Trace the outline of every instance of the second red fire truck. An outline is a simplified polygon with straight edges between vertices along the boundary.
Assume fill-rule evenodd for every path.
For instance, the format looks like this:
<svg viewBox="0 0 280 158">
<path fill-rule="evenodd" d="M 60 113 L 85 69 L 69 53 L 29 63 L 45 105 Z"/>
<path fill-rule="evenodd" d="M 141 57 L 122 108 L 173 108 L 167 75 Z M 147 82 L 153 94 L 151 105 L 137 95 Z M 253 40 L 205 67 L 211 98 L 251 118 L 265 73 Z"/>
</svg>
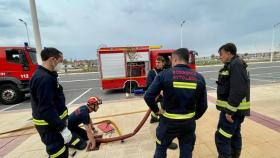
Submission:
<svg viewBox="0 0 280 158">
<path fill-rule="evenodd" d="M 156 60 L 157 56 L 163 56 L 166 61 L 166 66 L 171 66 L 171 54 L 175 51 L 171 49 L 161 49 L 161 46 L 133 46 L 131 47 L 103 47 L 98 50 L 97 54 L 99 59 L 101 82 L 101 86 L 103 90 L 119 89 L 123 89 L 127 92 L 133 91 L 138 88 L 146 88 L 146 80 L 147 74 L 149 70 L 155 68 Z M 196 52 L 191 51 L 189 58 L 189 66 L 193 69 L 195 69 L 195 58 Z"/>
</svg>

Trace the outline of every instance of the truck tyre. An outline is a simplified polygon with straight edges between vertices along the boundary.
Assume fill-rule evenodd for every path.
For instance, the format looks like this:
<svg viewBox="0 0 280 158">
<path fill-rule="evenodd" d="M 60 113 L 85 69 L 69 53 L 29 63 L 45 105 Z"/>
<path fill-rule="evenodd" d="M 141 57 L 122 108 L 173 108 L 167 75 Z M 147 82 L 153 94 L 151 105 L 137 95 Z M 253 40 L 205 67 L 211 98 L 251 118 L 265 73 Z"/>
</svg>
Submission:
<svg viewBox="0 0 280 158">
<path fill-rule="evenodd" d="M 131 92 L 132 92 L 136 89 L 138 89 L 138 86 L 136 82 L 132 81 L 128 81 L 128 82 L 125 83 L 125 86 L 124 91 L 128 93 L 130 93 L 130 82 L 131 82 Z"/>
<path fill-rule="evenodd" d="M 20 91 L 16 85 L 12 84 L 7 84 L 0 86 L 0 102 L 2 102 L 2 103 L 7 105 L 14 104 L 18 103 L 19 102 L 23 99 L 24 95 L 21 91 L 20 93 Z"/>
</svg>

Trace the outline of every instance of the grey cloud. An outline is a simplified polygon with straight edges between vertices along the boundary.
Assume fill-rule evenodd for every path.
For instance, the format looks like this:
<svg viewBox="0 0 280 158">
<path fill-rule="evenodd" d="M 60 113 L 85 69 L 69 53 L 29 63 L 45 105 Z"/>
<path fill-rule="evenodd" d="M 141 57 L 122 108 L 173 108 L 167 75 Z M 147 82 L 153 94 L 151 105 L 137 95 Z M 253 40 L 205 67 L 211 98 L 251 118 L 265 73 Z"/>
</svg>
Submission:
<svg viewBox="0 0 280 158">
<path fill-rule="evenodd" d="M 229 42 L 234 42 L 239 46 L 239 50 L 243 51 L 250 49 L 251 45 L 259 46 L 269 49 L 271 45 L 271 35 L 272 25 L 280 20 L 279 0 L 250 0 L 246 1 L 242 0 L 231 1 L 211 0 L 212 1 L 204 0 L 155 0 L 151 1 L 121 0 L 112 0 L 108 1 L 92 0 L 83 1 L 69 0 L 49 0 L 47 1 L 36 1 L 42 39 L 43 45 L 52 45 L 64 50 L 66 58 L 80 58 L 95 57 L 94 53 L 100 44 L 105 44 L 109 46 L 142 45 L 160 44 L 167 48 L 172 48 L 177 49 L 180 45 L 180 23 L 183 19 L 187 21 L 183 27 L 183 38 L 184 46 L 197 50 L 201 56 L 208 55 L 215 53 L 220 45 Z M 31 20 L 29 10 L 28 1 L 22 1 L 20 2 L 13 0 L 12 3 L 17 3 L 9 13 L 7 17 L 0 22 L 0 35 L 4 34 L 6 38 L 13 36 L 21 37 L 25 33 L 24 27 L 16 20 L 19 18 L 26 18 L 31 29 Z M 2 10 L 12 4 L 7 0 L 0 4 L 0 14 L 2 19 Z M 5 32 L 1 30 L 5 27 Z"/>
</svg>

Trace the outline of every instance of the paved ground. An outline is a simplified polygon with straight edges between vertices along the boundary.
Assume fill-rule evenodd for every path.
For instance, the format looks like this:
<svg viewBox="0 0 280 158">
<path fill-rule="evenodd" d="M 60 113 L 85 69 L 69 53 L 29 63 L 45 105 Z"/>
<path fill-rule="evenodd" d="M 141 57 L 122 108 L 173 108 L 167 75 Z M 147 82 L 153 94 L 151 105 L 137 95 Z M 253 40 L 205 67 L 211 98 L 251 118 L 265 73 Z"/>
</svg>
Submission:
<svg viewBox="0 0 280 158">
<path fill-rule="evenodd" d="M 74 74 L 60 75 L 60 80 L 64 88 L 66 98 L 66 102 L 68 105 L 73 104 L 84 103 L 89 96 L 96 95 L 102 96 L 105 101 L 122 99 L 126 98 L 125 94 L 122 90 L 102 91 L 100 87 L 99 73 L 85 73 L 83 74 Z M 253 87 L 256 85 L 263 85 L 273 83 L 280 83 L 280 72 L 279 70 L 280 66 L 280 62 L 276 62 L 274 63 L 266 63 L 250 64 L 249 67 L 251 78 L 251 86 Z M 216 89 L 215 81 L 217 80 L 218 70 L 222 67 L 221 66 L 214 66 L 198 67 L 197 70 L 204 75 L 206 80 L 207 84 L 208 91 Z M 0 112 L 4 111 L 20 109 L 26 109 L 30 108 L 30 100 L 28 97 L 25 101 L 19 104 L 13 105 L 8 106 L 0 104 Z"/>
<path fill-rule="evenodd" d="M 251 88 L 252 97 L 251 116 L 246 119 L 242 125 L 243 145 L 241 158 L 280 158 L 279 150 L 280 140 L 280 110 L 279 106 L 280 98 L 276 92 L 280 89 L 280 83 L 273 83 L 264 85 L 256 85 Z M 128 139 L 123 144 L 119 141 L 101 145 L 100 150 L 91 152 L 79 151 L 74 158 L 88 158 L 92 157 L 105 158 L 152 158 L 155 148 L 155 141 L 154 137 L 157 124 L 151 124 L 147 121 L 136 135 Z M 102 120 L 109 119 L 115 122 L 124 135 L 133 131 L 143 117 L 147 108 L 142 98 L 131 99 L 124 99 L 116 101 L 105 101 L 97 113 L 92 113 L 93 122 L 97 122 Z M 34 158 L 43 157 L 47 158 L 44 145 L 41 142 L 37 132 L 33 129 L 5 135 L 0 135 L 0 157 L 11 158 Z M 195 158 L 217 158 L 217 153 L 214 141 L 214 134 L 216 129 L 219 113 L 215 108 L 215 91 L 209 91 L 208 98 L 209 108 L 203 117 L 197 121 L 196 135 L 197 139 L 193 153 Z M 32 111 L 28 110 L 7 111 L 0 114 L 0 133 L 14 129 L 30 126 L 32 127 L 32 123 L 29 119 Z M 179 150 L 168 150 L 168 158 L 179 158 Z M 115 137 L 116 133 L 112 134 L 105 134 L 104 137 Z M 69 108 L 70 112 L 80 104 L 75 104 Z M 174 141 L 177 142 L 176 138 Z"/>
</svg>

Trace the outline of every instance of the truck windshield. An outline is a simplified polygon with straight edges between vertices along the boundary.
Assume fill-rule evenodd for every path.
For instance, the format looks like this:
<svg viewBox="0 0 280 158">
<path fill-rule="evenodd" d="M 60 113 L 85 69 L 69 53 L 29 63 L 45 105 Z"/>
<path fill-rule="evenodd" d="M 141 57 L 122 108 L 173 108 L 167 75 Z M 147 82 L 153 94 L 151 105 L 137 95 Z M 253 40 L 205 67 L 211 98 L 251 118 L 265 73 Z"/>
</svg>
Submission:
<svg viewBox="0 0 280 158">
<path fill-rule="evenodd" d="M 36 50 L 34 49 L 28 49 L 29 54 L 33 64 L 38 64 L 37 61 L 36 54 Z"/>
</svg>

